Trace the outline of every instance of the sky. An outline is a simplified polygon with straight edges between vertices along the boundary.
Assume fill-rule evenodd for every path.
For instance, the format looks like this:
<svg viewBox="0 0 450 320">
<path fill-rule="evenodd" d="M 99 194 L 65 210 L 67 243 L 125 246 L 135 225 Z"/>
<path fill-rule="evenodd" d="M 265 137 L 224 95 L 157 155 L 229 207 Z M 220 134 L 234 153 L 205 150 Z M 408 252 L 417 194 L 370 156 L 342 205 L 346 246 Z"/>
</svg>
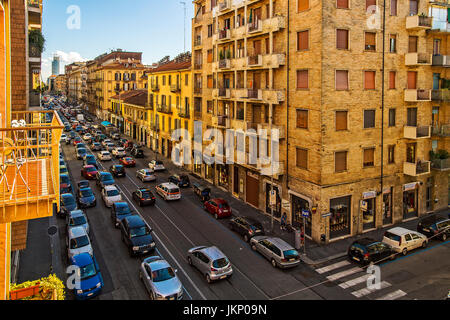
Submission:
<svg viewBox="0 0 450 320">
<path fill-rule="evenodd" d="M 181 0 L 43 0 L 43 34 L 46 40 L 45 45 L 45 50 L 42 55 L 42 78 L 45 82 L 51 74 L 51 63 L 54 54 L 61 55 L 60 74 L 64 73 L 64 65 L 77 61 L 87 61 L 113 49 L 121 49 L 125 51 L 143 52 L 142 58 L 144 64 L 152 64 L 167 55 L 173 58 L 184 50 L 184 6 Z M 192 0 L 184 0 L 186 9 L 186 51 L 191 51 L 191 22 L 194 12 Z"/>
</svg>

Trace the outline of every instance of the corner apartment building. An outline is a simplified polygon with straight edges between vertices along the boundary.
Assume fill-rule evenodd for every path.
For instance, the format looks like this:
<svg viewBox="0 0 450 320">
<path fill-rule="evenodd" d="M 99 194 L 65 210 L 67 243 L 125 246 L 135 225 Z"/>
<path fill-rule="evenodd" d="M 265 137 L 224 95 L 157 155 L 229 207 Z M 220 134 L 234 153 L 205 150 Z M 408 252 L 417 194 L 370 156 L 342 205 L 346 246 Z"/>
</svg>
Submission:
<svg viewBox="0 0 450 320">
<path fill-rule="evenodd" d="M 27 28 L 26 30 L 28 33 L 25 37 L 25 45 L 28 49 L 28 80 L 25 82 L 28 86 L 28 92 L 27 94 L 29 107 L 40 107 L 40 97 L 41 75 L 41 55 L 42 53 L 36 43 L 28 41 L 28 36 L 30 32 L 42 33 L 42 13 L 43 7 L 42 0 L 26 0 L 26 6 L 27 10 L 25 12 Z M 20 67 L 24 63 L 25 59 L 19 59 L 19 55 L 14 63 L 15 67 Z M 22 28 L 22 24 L 14 26 L 12 28 L 18 27 Z"/>
<path fill-rule="evenodd" d="M 55 85 L 55 87 L 54 89 L 56 93 L 65 94 L 66 94 L 66 79 L 65 75 L 61 74 L 59 75 L 57 75 L 54 81 Z"/>
<path fill-rule="evenodd" d="M 285 211 L 294 226 L 306 225 L 306 235 L 317 241 L 331 241 L 416 217 L 447 207 L 449 196 L 449 161 L 444 152 L 449 151 L 448 130 L 450 119 L 447 93 L 448 41 L 449 30 L 446 3 L 413 0 L 405 2 L 386 0 L 385 32 L 383 33 L 383 2 L 374 0 L 358 2 L 347 0 L 326 1 L 312 0 L 234 0 L 230 1 L 196 0 L 192 26 L 194 119 L 203 121 L 203 128 L 255 130 L 260 129 L 279 128 L 279 151 L 280 171 L 273 177 L 262 174 L 257 165 L 219 164 L 196 166 L 193 171 L 270 215 L 269 194 L 273 187 L 276 193 L 276 205 L 272 207 L 277 218 Z M 302 212 L 310 212 L 304 222 Z M 435 153 L 441 154 L 441 159 L 436 159 Z"/>
<path fill-rule="evenodd" d="M 85 73 L 83 73 L 86 63 L 84 62 L 75 62 L 65 67 L 65 71 L 68 93 L 68 97 L 69 101 L 73 102 L 80 101 L 82 97 L 82 93 L 83 83 L 85 84 L 87 79 Z"/>
</svg>

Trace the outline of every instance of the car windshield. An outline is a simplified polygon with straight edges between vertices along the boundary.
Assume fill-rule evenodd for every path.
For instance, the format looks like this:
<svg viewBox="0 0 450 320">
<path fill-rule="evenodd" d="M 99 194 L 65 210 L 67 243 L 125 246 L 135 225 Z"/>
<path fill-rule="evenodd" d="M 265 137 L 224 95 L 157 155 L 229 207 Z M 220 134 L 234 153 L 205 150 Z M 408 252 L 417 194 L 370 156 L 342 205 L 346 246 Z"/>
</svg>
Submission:
<svg viewBox="0 0 450 320">
<path fill-rule="evenodd" d="M 161 165 L 164 163 L 160 161 L 155 161 L 155 165 Z"/>
<path fill-rule="evenodd" d="M 110 190 L 107 191 L 107 196 L 111 197 L 116 196 L 120 195 L 119 194 L 118 190 L 114 189 Z"/>
<path fill-rule="evenodd" d="M 229 208 L 228 204 L 224 203 L 220 203 L 222 204 L 219 204 L 219 208 L 222 209 L 228 209 Z"/>
<path fill-rule="evenodd" d="M 181 176 L 180 178 L 181 180 L 186 182 L 189 181 L 189 177 L 187 176 Z"/>
<path fill-rule="evenodd" d="M 132 228 L 130 231 L 131 238 L 142 236 L 149 234 L 148 230 L 146 226 L 141 226 L 143 227 Z"/>
<path fill-rule="evenodd" d="M 82 267 L 79 268 L 80 276 L 81 280 L 84 280 L 92 277 L 96 275 L 97 273 L 95 266 L 93 263 L 89 264 L 89 265 Z"/>
<path fill-rule="evenodd" d="M 222 268 L 228 265 L 229 262 L 227 258 L 225 257 L 221 258 L 213 261 L 213 263 L 212 264 L 214 268 Z"/>
<path fill-rule="evenodd" d="M 80 148 L 79 150 L 78 148 L 78 153 L 81 154 L 85 154 L 86 153 L 86 149 L 82 148 Z"/>
<path fill-rule="evenodd" d="M 152 272 L 152 281 L 155 282 L 160 282 L 165 281 L 171 279 L 175 277 L 175 273 L 173 269 L 171 267 L 167 267 L 167 268 L 156 270 Z"/>
<path fill-rule="evenodd" d="M 117 214 L 122 215 L 131 213 L 131 212 L 128 206 L 120 206 L 116 207 L 116 210 Z"/>
<path fill-rule="evenodd" d="M 67 206 L 74 205 L 75 203 L 75 201 L 73 197 L 64 197 L 63 200 L 64 205 Z"/>
<path fill-rule="evenodd" d="M 119 165 L 116 165 L 115 168 L 117 171 L 121 171 L 124 170 L 123 166 Z"/>
<path fill-rule="evenodd" d="M 298 253 L 297 251 L 292 249 L 293 250 L 289 250 L 283 251 L 284 258 L 287 259 L 296 258 L 298 257 Z"/>
<path fill-rule="evenodd" d="M 86 224 L 86 220 L 85 216 L 81 215 L 83 216 L 74 217 L 70 219 L 70 226 L 77 226 Z"/>
<path fill-rule="evenodd" d="M 142 198 L 150 198 L 151 196 L 149 192 L 147 191 L 142 191 Z"/>
<path fill-rule="evenodd" d="M 85 235 L 71 240 L 71 249 L 75 249 L 83 247 L 88 245 L 89 244 L 89 240 L 87 236 Z"/>
<path fill-rule="evenodd" d="M 172 193 L 179 193 L 179 188 L 171 188 L 167 190 L 169 191 L 167 192 Z"/>
<path fill-rule="evenodd" d="M 108 173 L 106 174 L 101 175 L 101 181 L 106 181 L 113 180 L 112 176 Z"/>
<path fill-rule="evenodd" d="M 94 167 L 88 167 L 87 169 L 86 167 L 86 172 L 95 172 L 96 170 L 96 168 Z"/>
<path fill-rule="evenodd" d="M 108 156 L 111 154 L 108 152 L 102 152 L 102 155 L 104 156 Z"/>
<path fill-rule="evenodd" d="M 93 196 L 93 193 L 91 189 L 83 189 L 79 192 L 81 192 L 82 197 L 89 197 Z"/>
</svg>

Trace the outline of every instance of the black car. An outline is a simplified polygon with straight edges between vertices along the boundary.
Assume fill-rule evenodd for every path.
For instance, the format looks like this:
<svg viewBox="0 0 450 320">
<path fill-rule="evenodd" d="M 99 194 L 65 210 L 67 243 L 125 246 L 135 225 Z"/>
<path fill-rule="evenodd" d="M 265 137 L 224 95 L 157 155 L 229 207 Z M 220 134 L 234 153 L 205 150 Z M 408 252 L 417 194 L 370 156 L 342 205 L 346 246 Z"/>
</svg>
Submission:
<svg viewBox="0 0 450 320">
<path fill-rule="evenodd" d="M 394 259 L 395 257 L 395 253 L 389 245 L 379 241 L 369 238 L 363 238 L 355 241 L 351 244 L 348 250 L 347 254 L 349 259 L 353 260 L 364 266 L 372 263 L 376 264 L 389 258 Z"/>
<path fill-rule="evenodd" d="M 143 221 L 141 217 L 137 215 L 133 215 L 128 217 L 123 218 L 120 222 L 121 237 L 122 241 L 126 244 L 129 250 L 130 256 L 141 254 L 145 254 L 155 249 L 155 243 L 150 233 L 152 231 L 147 224 Z"/>
<path fill-rule="evenodd" d="M 236 232 L 242 236 L 247 243 L 253 236 L 261 235 L 265 235 L 264 230 L 262 224 L 257 220 L 250 217 L 241 217 L 237 216 L 232 218 L 229 223 L 230 229 Z"/>
<path fill-rule="evenodd" d="M 168 178 L 168 181 L 173 183 L 180 187 L 189 187 L 190 185 L 190 181 L 188 176 L 186 175 L 173 175 Z"/>
<path fill-rule="evenodd" d="M 429 216 L 424 218 L 419 222 L 417 227 L 417 231 L 427 236 L 428 238 L 433 237 L 437 237 L 444 241 L 448 239 L 450 235 L 450 218 L 446 218 L 442 216 L 438 215 Z"/>
<path fill-rule="evenodd" d="M 87 188 L 90 186 L 89 183 L 89 181 L 87 180 L 82 180 L 78 182 L 77 185 L 78 189 Z"/>
<path fill-rule="evenodd" d="M 133 213 L 129 207 L 128 203 L 126 202 L 114 202 L 111 208 L 111 219 L 115 227 L 115 228 L 119 228 L 120 222 L 123 218 L 133 215 Z"/>
<path fill-rule="evenodd" d="M 151 205 L 155 204 L 156 198 L 155 200 L 155 196 L 152 193 L 149 188 L 142 187 L 133 192 L 133 199 L 134 199 L 138 202 L 140 206 Z"/>
<path fill-rule="evenodd" d="M 112 165 L 109 170 L 110 170 L 111 174 L 112 173 L 114 177 L 124 177 L 125 175 L 125 169 L 123 165 Z"/>
<path fill-rule="evenodd" d="M 131 155 L 135 157 L 136 158 L 144 158 L 144 153 L 142 149 L 137 148 L 133 148 L 131 151 Z"/>
</svg>

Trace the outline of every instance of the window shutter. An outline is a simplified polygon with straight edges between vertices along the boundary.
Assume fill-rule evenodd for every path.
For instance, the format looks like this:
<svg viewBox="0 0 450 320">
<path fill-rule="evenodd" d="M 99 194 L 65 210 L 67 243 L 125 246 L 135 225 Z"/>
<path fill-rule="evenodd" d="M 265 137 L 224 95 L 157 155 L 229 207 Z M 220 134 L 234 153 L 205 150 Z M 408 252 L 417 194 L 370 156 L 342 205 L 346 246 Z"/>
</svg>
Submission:
<svg viewBox="0 0 450 320">
<path fill-rule="evenodd" d="M 374 128 L 375 126 L 375 110 L 364 110 L 364 128 Z"/>
<path fill-rule="evenodd" d="M 348 71 L 346 70 L 337 70 L 336 73 L 336 90 L 347 90 L 348 88 Z"/>
<path fill-rule="evenodd" d="M 298 50 L 308 50 L 309 48 L 309 31 L 308 30 L 304 31 L 298 32 Z"/>
<path fill-rule="evenodd" d="M 298 10 L 299 12 L 302 11 L 309 9 L 309 0 L 298 0 Z"/>
<path fill-rule="evenodd" d="M 343 152 L 336 152 L 335 155 L 335 172 L 341 172 L 346 170 L 347 168 L 347 152 L 345 151 Z"/>
<path fill-rule="evenodd" d="M 337 0 L 337 8 L 348 8 L 348 0 Z"/>
<path fill-rule="evenodd" d="M 394 71 L 390 71 L 389 74 L 389 89 L 395 89 L 396 87 L 395 82 L 396 72 Z"/>
<path fill-rule="evenodd" d="M 409 36 L 408 47 L 408 51 L 409 53 L 413 53 L 417 52 L 417 41 L 418 37 L 416 36 Z"/>
<path fill-rule="evenodd" d="M 308 87 L 308 70 L 298 70 L 297 73 L 297 88 L 300 89 L 307 89 Z"/>
<path fill-rule="evenodd" d="M 348 30 L 339 29 L 338 28 L 336 32 L 337 42 L 337 49 L 348 49 Z"/>
<path fill-rule="evenodd" d="M 296 163 L 297 167 L 305 169 L 309 168 L 308 167 L 308 150 L 299 148 L 297 148 L 296 161 Z"/>
<path fill-rule="evenodd" d="M 408 71 L 407 76 L 407 89 L 416 89 L 416 84 L 417 72 L 413 71 Z"/>
<path fill-rule="evenodd" d="M 365 71 L 364 74 L 365 75 L 364 80 L 364 88 L 367 89 L 375 89 L 375 71 Z"/>
<path fill-rule="evenodd" d="M 371 6 L 375 6 L 376 4 L 376 0 L 366 0 L 366 10 Z"/>
<path fill-rule="evenodd" d="M 336 130 L 347 130 L 347 111 L 336 111 Z"/>
<path fill-rule="evenodd" d="M 308 127 L 308 110 L 297 110 L 297 128 L 302 128 L 307 129 Z"/>
<path fill-rule="evenodd" d="M 395 16 L 397 16 L 397 0 L 391 0 L 391 3 L 390 10 L 391 8 L 390 15 Z"/>
<path fill-rule="evenodd" d="M 364 163 L 363 161 L 364 166 L 373 166 L 374 164 L 374 153 L 375 149 L 373 148 L 369 149 L 365 149 L 364 152 Z"/>
<path fill-rule="evenodd" d="M 370 32 L 366 32 L 365 35 L 365 50 L 375 50 L 376 40 L 376 33 Z"/>
</svg>

